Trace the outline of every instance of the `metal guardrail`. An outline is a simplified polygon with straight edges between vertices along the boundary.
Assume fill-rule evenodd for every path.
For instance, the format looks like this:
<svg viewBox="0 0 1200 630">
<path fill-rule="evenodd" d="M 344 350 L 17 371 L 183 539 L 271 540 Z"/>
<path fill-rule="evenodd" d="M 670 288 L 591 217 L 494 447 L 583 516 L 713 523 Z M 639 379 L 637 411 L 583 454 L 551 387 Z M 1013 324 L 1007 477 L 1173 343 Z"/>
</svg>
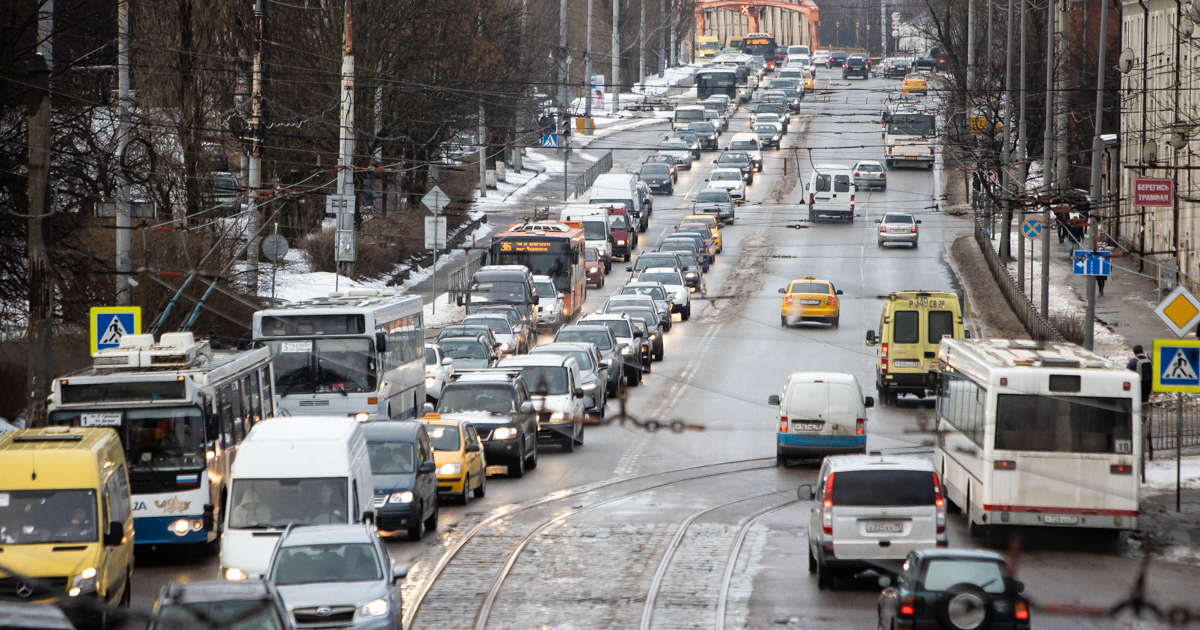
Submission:
<svg viewBox="0 0 1200 630">
<path fill-rule="evenodd" d="M 482 266 L 483 255 L 479 255 L 472 258 L 468 252 L 467 260 L 462 266 L 451 271 L 448 275 L 448 292 L 452 295 L 465 294 L 471 279 L 476 271 Z"/>
<path fill-rule="evenodd" d="M 1142 406 L 1143 431 L 1146 442 L 1146 454 L 1149 459 L 1153 459 L 1156 451 L 1165 451 L 1164 455 L 1173 460 L 1177 444 L 1176 417 L 1176 401 L 1172 399 L 1147 403 Z M 1186 396 L 1182 416 L 1182 447 L 1200 446 L 1200 409 Z"/>
<path fill-rule="evenodd" d="M 1029 298 L 1019 290 L 1005 266 L 1001 264 L 991 245 L 991 240 L 985 227 L 977 215 L 974 220 L 974 235 L 994 279 L 1006 301 L 1020 322 L 1034 340 L 1047 341 L 1065 341 L 1061 334 L 1042 318 Z"/>
<path fill-rule="evenodd" d="M 612 151 L 610 151 L 594 163 L 574 180 L 574 198 L 579 199 L 594 182 L 599 175 L 607 173 L 612 167 Z"/>
</svg>

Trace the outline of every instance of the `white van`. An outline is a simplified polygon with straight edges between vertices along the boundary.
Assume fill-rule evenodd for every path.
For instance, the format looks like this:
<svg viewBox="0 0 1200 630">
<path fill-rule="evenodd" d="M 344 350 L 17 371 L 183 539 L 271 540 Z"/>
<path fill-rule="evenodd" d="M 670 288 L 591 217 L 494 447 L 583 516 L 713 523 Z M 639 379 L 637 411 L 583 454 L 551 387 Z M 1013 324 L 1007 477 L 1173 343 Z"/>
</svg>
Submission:
<svg viewBox="0 0 1200 630">
<path fill-rule="evenodd" d="M 835 218 L 853 222 L 854 218 L 856 187 L 854 183 L 853 171 L 851 167 L 843 164 L 818 164 L 810 176 L 810 181 L 804 185 L 808 195 L 809 221 L 814 221 L 822 217 Z"/>
<path fill-rule="evenodd" d="M 761 172 L 763 167 L 762 154 L 759 139 L 757 133 L 747 132 L 734 133 L 727 150 L 732 151 L 742 151 L 747 153 L 753 162 L 756 171 Z"/>
<path fill-rule="evenodd" d="M 777 464 L 785 467 L 789 458 L 819 457 L 829 454 L 866 452 L 866 409 L 874 406 L 874 399 L 862 396 L 862 390 L 855 376 L 843 373 L 798 372 L 787 376 L 782 395 L 771 395 L 767 403 L 779 407 L 777 431 Z"/>
<path fill-rule="evenodd" d="M 266 573 L 276 543 L 288 526 L 362 522 L 373 518 L 373 486 L 367 444 L 359 422 L 354 419 L 325 416 L 295 416 L 269 419 L 256 424 L 241 444 L 231 470 L 220 552 L 220 574 L 224 579 L 237 580 Z"/>
<path fill-rule="evenodd" d="M 630 219 L 636 226 L 644 222 L 640 219 L 644 210 L 641 203 L 640 195 L 637 189 L 637 175 L 627 173 L 609 173 L 598 176 L 592 186 L 589 200 L 589 204 L 601 204 L 616 203 L 625 204 L 631 211 Z"/>
<path fill-rule="evenodd" d="M 672 131 L 687 131 L 693 123 L 706 121 L 704 113 L 705 108 L 702 106 L 684 106 L 676 108 L 674 113 Z"/>
<path fill-rule="evenodd" d="M 869 455 L 827 457 L 823 462 L 816 488 L 802 485 L 797 495 L 800 500 L 815 500 L 811 509 L 808 529 L 809 551 L 809 571 L 816 574 L 819 589 L 834 588 L 836 577 L 850 577 L 883 561 L 899 563 L 913 551 L 947 546 L 945 503 L 941 481 L 931 461 L 911 456 L 884 456 L 873 453 Z"/>
<path fill-rule="evenodd" d="M 560 220 L 569 221 L 580 221 L 583 225 L 586 246 L 594 248 L 598 251 L 600 259 L 604 264 L 606 274 L 611 272 L 612 239 L 608 224 L 608 216 L 607 211 L 604 207 L 590 204 L 570 204 L 562 208 L 560 215 Z"/>
</svg>

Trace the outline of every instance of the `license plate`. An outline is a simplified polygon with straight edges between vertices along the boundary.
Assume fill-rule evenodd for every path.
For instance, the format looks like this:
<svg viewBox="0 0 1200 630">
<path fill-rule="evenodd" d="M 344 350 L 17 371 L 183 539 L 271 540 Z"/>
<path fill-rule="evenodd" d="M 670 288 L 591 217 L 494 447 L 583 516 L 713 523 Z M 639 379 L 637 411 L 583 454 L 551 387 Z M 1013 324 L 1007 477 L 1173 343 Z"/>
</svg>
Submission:
<svg viewBox="0 0 1200 630">
<path fill-rule="evenodd" d="M 915 156 L 906 156 L 905 159 L 908 160 L 914 160 L 916 159 Z"/>
<path fill-rule="evenodd" d="M 793 422 L 793 429 L 797 431 L 819 431 L 823 428 L 823 423 L 801 422 Z"/>
<path fill-rule="evenodd" d="M 865 533 L 901 533 L 903 530 L 903 524 L 896 522 L 870 522 L 865 525 Z"/>
<path fill-rule="evenodd" d="M 798 302 L 802 305 L 819 305 L 821 301 L 817 300 L 801 300 Z"/>
<path fill-rule="evenodd" d="M 1054 524 L 1073 525 L 1078 524 L 1079 517 L 1072 515 L 1045 515 L 1042 519 L 1044 524 Z"/>
<path fill-rule="evenodd" d="M 919 367 L 919 360 L 893 360 L 893 367 Z"/>
<path fill-rule="evenodd" d="M 890 234 L 907 234 L 911 232 L 906 228 L 902 229 L 889 229 L 888 232 Z"/>
</svg>

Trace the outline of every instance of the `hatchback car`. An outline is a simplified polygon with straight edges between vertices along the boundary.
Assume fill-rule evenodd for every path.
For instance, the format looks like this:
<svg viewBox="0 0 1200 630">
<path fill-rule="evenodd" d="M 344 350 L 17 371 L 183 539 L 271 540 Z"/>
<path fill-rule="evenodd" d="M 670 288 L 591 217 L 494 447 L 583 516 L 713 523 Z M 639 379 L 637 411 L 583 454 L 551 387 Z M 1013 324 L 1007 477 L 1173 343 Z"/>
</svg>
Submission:
<svg viewBox="0 0 1200 630">
<path fill-rule="evenodd" d="M 806 276 L 802 279 L 794 280 L 785 288 L 778 289 L 783 296 L 781 307 L 781 326 L 788 327 L 791 322 L 806 321 L 816 321 L 830 324 L 834 328 L 838 328 L 840 317 L 840 301 L 837 296 L 842 295 L 842 291 L 836 289 L 830 281 L 817 279 L 813 276 Z"/>
<path fill-rule="evenodd" d="M 687 143 L 682 140 L 676 139 L 665 140 L 659 145 L 658 150 L 659 154 L 672 158 L 678 167 L 690 171 L 692 167 L 693 158 L 693 154 Z"/>
<path fill-rule="evenodd" d="M 866 56 L 858 54 L 848 56 L 843 65 L 842 74 L 842 78 L 845 79 L 855 76 L 865 79 L 870 78 L 870 63 Z"/>
<path fill-rule="evenodd" d="M 782 124 L 761 122 L 754 125 L 753 132 L 758 135 L 762 147 L 773 147 L 778 150 L 782 139 Z"/>
<path fill-rule="evenodd" d="M 643 164 L 639 173 L 639 179 L 644 182 L 649 188 L 651 192 L 659 192 L 672 195 L 674 191 L 674 178 L 671 166 L 661 163 L 656 162 Z"/>
<path fill-rule="evenodd" d="M 845 52 L 841 51 L 836 51 L 831 53 L 826 64 L 827 68 L 842 67 L 849 55 Z"/>
<path fill-rule="evenodd" d="M 742 173 L 747 185 L 752 185 L 754 178 L 754 167 L 753 162 L 747 153 L 740 151 L 724 151 L 714 162 L 718 168 L 738 168 Z"/>
<path fill-rule="evenodd" d="M 671 176 L 672 184 L 676 183 L 678 178 L 677 167 L 674 159 L 668 156 L 656 154 L 647 156 L 643 161 L 643 165 L 650 164 L 665 164 L 669 167 Z"/>
<path fill-rule="evenodd" d="M 911 64 L 909 60 L 905 58 L 890 58 L 885 61 L 883 65 L 883 76 L 885 79 L 898 78 L 902 78 L 910 72 L 911 68 Z"/>
<path fill-rule="evenodd" d="M 426 531 L 436 531 L 439 507 L 435 460 L 426 430 L 421 424 L 407 421 L 382 421 L 363 424 L 371 466 L 374 495 L 375 524 L 380 531 L 394 531 L 407 530 L 410 539 L 419 540 Z"/>
<path fill-rule="evenodd" d="M 885 191 L 887 187 L 886 169 L 882 163 L 878 161 L 868 160 L 861 160 L 854 165 L 854 182 L 856 187 L 861 189 L 866 188 L 878 188 Z"/>
<path fill-rule="evenodd" d="M 924 75 L 917 73 L 910 73 L 904 77 L 901 88 L 903 94 L 919 94 L 924 95 L 928 92 L 927 81 Z"/>
<path fill-rule="evenodd" d="M 421 421 L 425 426 L 437 469 L 436 473 L 439 497 L 451 499 L 462 505 L 467 505 L 471 497 L 482 498 L 486 495 L 486 463 L 479 438 L 472 424 L 467 421 L 444 418 L 435 412 L 427 414 Z"/>
<path fill-rule="evenodd" d="M 930 549 L 913 551 L 904 560 L 895 580 L 885 576 L 879 580 L 884 587 L 877 606 L 879 628 L 927 628 L 941 630 L 982 630 L 987 628 L 1021 630 L 1030 629 L 1030 605 L 1020 594 L 1024 592 L 1024 583 L 1013 579 L 1004 556 L 991 551 L 959 549 Z"/>
<path fill-rule="evenodd" d="M 540 345 L 531 350 L 530 355 L 555 354 L 574 358 L 579 368 L 581 387 L 584 393 L 588 413 L 603 417 L 607 401 L 606 384 L 611 363 L 604 359 L 594 344 L 579 342 L 556 342 Z"/>
<path fill-rule="evenodd" d="M 407 567 L 394 564 L 370 524 L 312 526 L 288 529 L 277 543 L 269 570 L 269 580 L 274 583 L 295 623 L 299 627 L 321 624 L 334 624 L 353 630 L 369 630 L 399 628 L 402 617 L 401 583 L 407 574 Z"/>
<path fill-rule="evenodd" d="M 719 131 L 714 123 L 710 122 L 697 122 L 691 124 L 689 130 L 697 135 L 702 149 L 709 150 L 716 150 L 718 146 Z"/>
<path fill-rule="evenodd" d="M 585 248 L 585 257 L 584 255 L 586 283 L 595 288 L 602 288 L 605 283 L 605 265 L 600 259 L 598 252 L 595 248 Z"/>
<path fill-rule="evenodd" d="M 274 584 L 264 580 L 250 579 L 239 581 L 217 580 L 170 584 L 162 588 L 153 607 L 153 614 L 148 630 L 176 630 L 180 628 L 225 627 L 250 628 L 261 630 L 285 630 L 296 625 L 289 620 L 290 615 Z M 53 626 L 32 623 L 29 627 L 48 628 Z"/>
<path fill-rule="evenodd" d="M 913 248 L 917 248 L 919 236 L 917 225 L 922 222 L 912 215 L 904 213 L 888 213 L 881 219 L 876 219 L 876 223 L 880 224 L 878 235 L 878 247 L 891 243 L 906 243 L 911 244 Z"/>
<path fill-rule="evenodd" d="M 742 173 L 739 169 L 723 168 L 713 169 L 710 175 L 706 180 L 708 189 L 717 190 L 727 191 L 731 200 L 741 201 L 745 199 L 745 183 Z"/>
<path fill-rule="evenodd" d="M 691 310 L 690 297 L 690 292 L 679 270 L 664 268 L 653 268 L 645 271 L 639 278 L 639 282 L 653 282 L 661 284 L 667 292 L 671 302 L 671 311 L 680 313 L 683 321 L 690 319 Z"/>
<path fill-rule="evenodd" d="M 831 456 L 824 459 L 815 490 L 808 486 L 808 498 L 815 498 L 808 523 L 809 571 L 817 575 L 818 589 L 835 588 L 837 578 L 848 577 L 873 566 L 873 562 L 902 560 L 915 550 L 933 550 L 947 545 L 945 501 L 941 481 L 931 462 L 921 457 L 868 454 Z"/>
<path fill-rule="evenodd" d="M 436 344 L 444 357 L 451 359 L 458 370 L 485 368 L 493 366 L 499 359 L 499 355 L 494 348 L 482 334 L 474 337 L 449 337 L 438 340 Z M 447 381 L 442 380 L 442 389 Z M 441 388 L 439 388 L 439 399 L 441 394 Z"/>
</svg>

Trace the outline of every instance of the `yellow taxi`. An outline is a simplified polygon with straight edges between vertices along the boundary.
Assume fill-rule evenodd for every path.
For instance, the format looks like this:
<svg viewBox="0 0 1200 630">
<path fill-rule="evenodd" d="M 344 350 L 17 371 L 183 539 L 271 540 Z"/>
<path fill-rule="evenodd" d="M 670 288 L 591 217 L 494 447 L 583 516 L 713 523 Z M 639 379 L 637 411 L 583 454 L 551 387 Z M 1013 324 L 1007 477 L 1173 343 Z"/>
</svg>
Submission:
<svg viewBox="0 0 1200 630">
<path fill-rule="evenodd" d="M 927 79 L 923 74 L 915 73 L 905 75 L 901 87 L 902 93 L 907 94 L 918 93 L 923 95 L 927 94 Z"/>
<path fill-rule="evenodd" d="M 812 72 L 805 69 L 802 73 L 802 79 L 803 79 L 806 92 L 812 92 L 814 89 L 814 81 Z"/>
<path fill-rule="evenodd" d="M 714 237 L 714 245 L 717 253 L 721 252 L 723 248 L 723 243 L 720 228 L 720 224 L 714 215 L 687 215 L 681 223 L 702 223 L 708 225 Z"/>
<path fill-rule="evenodd" d="M 836 289 L 830 281 L 817 279 L 813 276 L 806 276 L 802 279 L 793 280 L 788 287 L 779 289 L 779 293 L 784 295 L 781 307 L 781 326 L 788 327 L 790 321 L 806 321 L 823 322 L 829 324 L 834 328 L 838 328 L 840 315 L 840 300 L 837 296 L 842 295 L 842 291 Z"/>
<path fill-rule="evenodd" d="M 486 464 L 480 440 L 472 424 L 466 421 L 443 418 L 437 413 L 426 413 L 423 419 L 431 446 L 434 450 L 434 458 L 437 469 L 438 493 L 442 496 L 456 499 L 459 504 L 466 505 L 473 494 L 476 498 L 484 498 L 486 491 Z"/>
</svg>

